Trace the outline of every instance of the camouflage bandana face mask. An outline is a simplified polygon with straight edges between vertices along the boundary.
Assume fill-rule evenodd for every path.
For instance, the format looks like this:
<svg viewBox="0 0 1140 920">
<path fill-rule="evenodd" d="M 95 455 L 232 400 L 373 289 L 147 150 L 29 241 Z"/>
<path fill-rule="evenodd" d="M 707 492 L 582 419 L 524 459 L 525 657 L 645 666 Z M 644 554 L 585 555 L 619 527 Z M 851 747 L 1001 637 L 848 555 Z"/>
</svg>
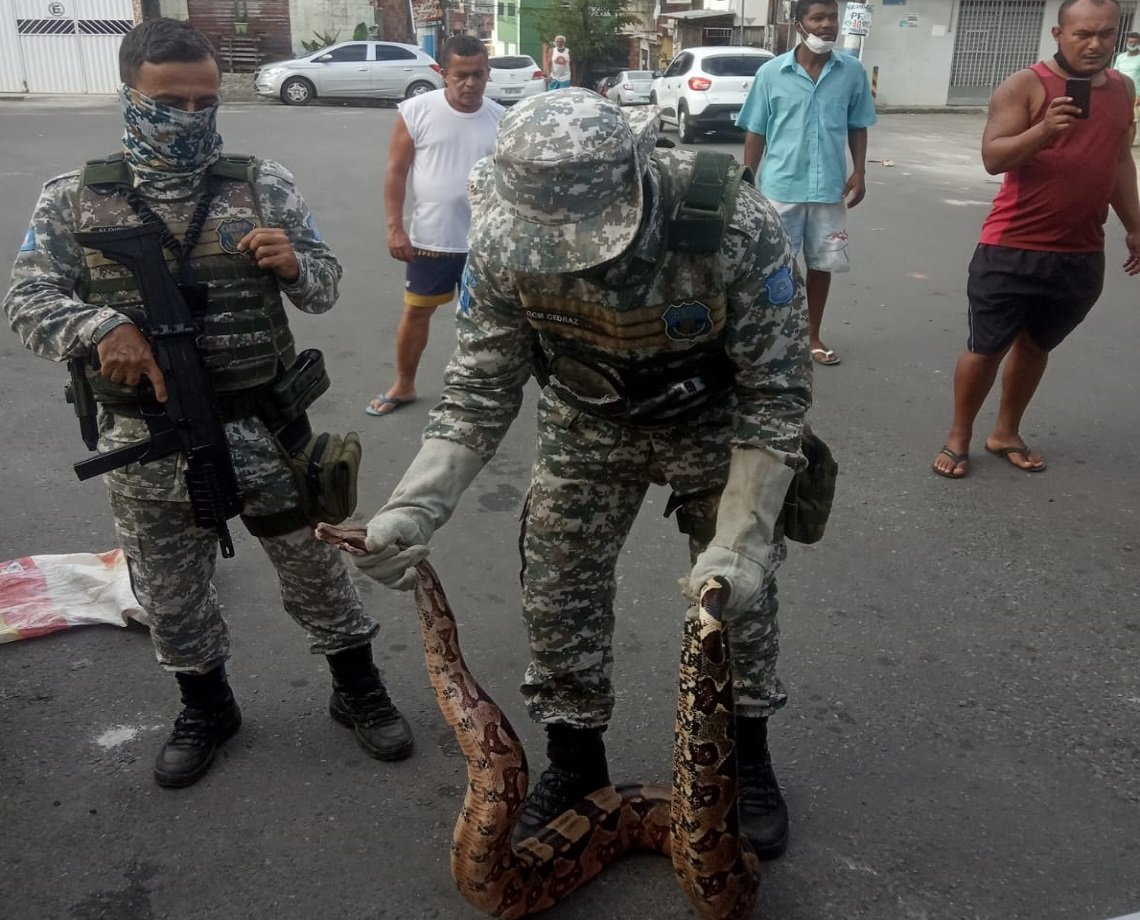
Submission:
<svg viewBox="0 0 1140 920">
<path fill-rule="evenodd" d="M 135 176 L 139 188 L 160 197 L 175 198 L 190 194 L 203 178 L 206 171 L 221 155 L 222 140 L 216 129 L 217 105 L 195 112 L 188 112 L 157 102 L 125 83 L 120 89 L 119 98 L 125 125 L 122 142 L 126 158 Z"/>
</svg>

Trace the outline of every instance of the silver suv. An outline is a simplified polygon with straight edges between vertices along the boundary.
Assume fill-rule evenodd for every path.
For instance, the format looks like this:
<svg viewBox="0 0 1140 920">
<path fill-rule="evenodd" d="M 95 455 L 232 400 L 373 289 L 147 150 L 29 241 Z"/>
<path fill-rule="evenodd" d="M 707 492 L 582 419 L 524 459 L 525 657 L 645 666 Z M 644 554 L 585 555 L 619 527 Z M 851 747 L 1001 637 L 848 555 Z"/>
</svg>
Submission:
<svg viewBox="0 0 1140 920">
<path fill-rule="evenodd" d="M 329 46 L 299 58 L 267 64 L 259 68 L 254 75 L 255 90 L 259 95 L 279 99 L 287 105 L 305 105 L 319 97 L 401 99 L 444 87 L 439 65 L 423 50 L 413 45 L 376 41 L 350 41 Z"/>
<path fill-rule="evenodd" d="M 686 48 L 674 58 L 662 76 L 655 80 L 650 102 L 659 106 L 663 124 L 675 125 L 681 140 L 686 143 L 695 140 L 699 133 L 735 129 L 735 120 L 748 94 L 757 70 L 775 55 L 764 49 L 736 46 Z"/>
</svg>

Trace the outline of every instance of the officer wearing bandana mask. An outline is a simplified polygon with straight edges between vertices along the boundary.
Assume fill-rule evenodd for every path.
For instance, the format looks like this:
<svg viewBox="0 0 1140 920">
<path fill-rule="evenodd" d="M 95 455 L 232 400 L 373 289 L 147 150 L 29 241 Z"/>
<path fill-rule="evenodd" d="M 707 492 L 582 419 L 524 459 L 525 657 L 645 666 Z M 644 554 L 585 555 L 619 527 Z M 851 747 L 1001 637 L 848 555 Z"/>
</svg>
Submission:
<svg viewBox="0 0 1140 920">
<path fill-rule="evenodd" d="M 242 514 L 277 569 L 285 610 L 307 631 L 312 652 L 326 655 L 333 675 L 332 717 L 353 729 L 360 744 L 375 758 L 395 760 L 411 754 L 412 732 L 388 696 L 372 659 L 371 642 L 379 627 L 365 612 L 341 554 L 313 538 L 310 528 L 292 516 L 300 501 L 292 473 L 259 413 L 266 392 L 296 357 L 282 296 L 307 313 L 324 313 L 336 303 L 342 268 L 322 238 L 287 169 L 272 161 L 224 155 L 216 124 L 221 79 L 216 53 L 205 37 L 185 23 L 163 19 L 145 22 L 125 36 L 120 49 L 123 151 L 46 183 L 17 259 L 4 305 L 10 324 L 29 349 L 52 360 L 85 358 L 93 394 L 100 404 L 98 449 L 102 452 L 147 440 L 149 432 L 138 411 L 140 384 L 152 387 L 156 400 L 166 402 L 168 386 L 146 335 L 147 315 L 131 272 L 76 242 L 75 233 L 162 222 L 168 265 L 208 290 L 201 316 L 203 348 L 242 499 Z M 213 582 L 217 534 L 196 524 L 184 481 L 185 456 L 177 452 L 144 465 L 130 464 L 105 475 L 116 524 L 137 598 L 149 615 L 157 659 L 180 685 L 183 707 L 153 769 L 160 787 L 188 786 L 209 770 L 217 747 L 236 732 L 242 718 L 224 672 L 230 644 Z M 257 525 L 259 519 L 291 522 L 275 530 Z"/>
</svg>

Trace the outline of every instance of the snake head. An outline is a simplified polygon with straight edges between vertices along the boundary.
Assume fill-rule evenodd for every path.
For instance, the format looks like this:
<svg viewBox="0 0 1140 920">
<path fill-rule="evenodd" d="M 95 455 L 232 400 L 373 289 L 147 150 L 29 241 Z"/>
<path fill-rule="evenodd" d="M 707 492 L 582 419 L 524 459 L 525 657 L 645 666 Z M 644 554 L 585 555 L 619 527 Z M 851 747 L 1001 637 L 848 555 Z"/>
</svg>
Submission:
<svg viewBox="0 0 1140 920">
<path fill-rule="evenodd" d="M 722 619 L 722 610 L 728 601 L 731 589 L 727 582 L 717 577 L 710 577 L 701 588 L 699 600 L 700 607 L 709 615 L 718 620 Z"/>
</svg>

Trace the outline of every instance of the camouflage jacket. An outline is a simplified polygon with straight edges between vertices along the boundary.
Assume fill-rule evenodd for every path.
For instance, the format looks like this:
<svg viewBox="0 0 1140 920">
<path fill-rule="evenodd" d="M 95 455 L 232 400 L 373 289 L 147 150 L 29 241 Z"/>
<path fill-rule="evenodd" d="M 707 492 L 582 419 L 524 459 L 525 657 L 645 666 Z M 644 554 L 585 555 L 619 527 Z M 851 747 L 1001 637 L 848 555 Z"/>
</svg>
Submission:
<svg viewBox="0 0 1140 920">
<path fill-rule="evenodd" d="M 811 402 L 811 372 L 803 285 L 778 214 L 753 188 L 741 186 L 728 231 L 717 255 L 692 259 L 679 271 L 660 273 L 654 283 L 666 290 L 653 292 L 646 302 L 679 303 L 692 296 L 724 295 L 724 322 L 717 335 L 733 377 L 731 440 L 735 446 L 772 448 L 791 467 L 803 465 L 799 449 L 805 414 Z M 525 275 L 504 269 L 493 251 L 471 248 L 457 313 L 458 347 L 447 369 L 442 399 L 432 412 L 425 436 L 455 440 L 489 459 L 521 406 L 524 386 L 532 374 L 535 325 L 524 304 L 538 287 L 550 303 L 563 298 L 594 299 L 600 311 L 639 308 L 613 295 L 627 280 L 614 275 L 642 270 L 658 261 L 664 238 L 665 219 L 659 190 L 639 237 L 619 264 L 602 277 L 581 273 L 562 275 Z M 656 156 L 650 175 L 654 189 L 660 189 L 660 170 L 675 170 L 684 176 L 691 167 L 693 155 L 684 151 Z M 503 237 L 503 246 L 526 246 L 526 241 Z M 477 204 L 478 189 L 471 190 Z"/>
<path fill-rule="evenodd" d="M 75 292 L 87 283 L 87 264 L 83 248 L 73 238 L 79 222 L 80 172 L 74 170 L 46 183 L 34 210 L 28 232 L 14 264 L 11 285 L 3 304 L 11 328 L 33 353 L 58 361 L 91 353 L 90 336 L 103 317 L 99 308 L 76 299 Z M 264 225 L 286 229 L 296 252 L 301 274 L 293 284 L 279 283 L 282 294 L 306 313 L 323 313 L 335 305 L 342 268 L 316 227 L 310 211 L 295 186 L 292 174 L 277 162 L 261 161 L 254 192 Z M 255 418 L 226 423 L 226 431 L 240 485 L 248 491 L 284 481 L 277 448 L 263 424 Z M 113 491 L 143 499 L 186 500 L 181 474 L 185 459 L 179 453 L 142 467 L 131 465 L 107 475 L 106 480 Z M 138 419 L 103 416 L 100 421 L 100 452 L 144 440 L 148 434 L 145 424 Z M 155 213 L 170 225 L 185 224 L 196 202 L 198 188 L 187 188 L 184 198 L 146 200 Z"/>
</svg>

